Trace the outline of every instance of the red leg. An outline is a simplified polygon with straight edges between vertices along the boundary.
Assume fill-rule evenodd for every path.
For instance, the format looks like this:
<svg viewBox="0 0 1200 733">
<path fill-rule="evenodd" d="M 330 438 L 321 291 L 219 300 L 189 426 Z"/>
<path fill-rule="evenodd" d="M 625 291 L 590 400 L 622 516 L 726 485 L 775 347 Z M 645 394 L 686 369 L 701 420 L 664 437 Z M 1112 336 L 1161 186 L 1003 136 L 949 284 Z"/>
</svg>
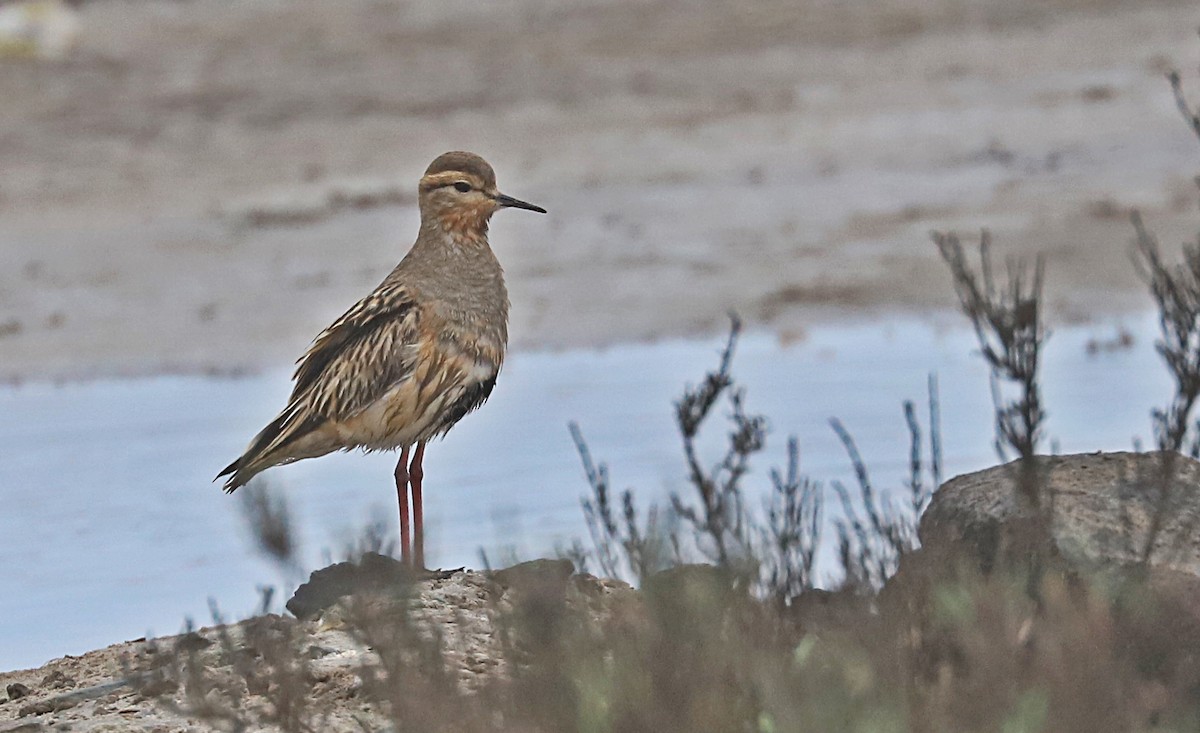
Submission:
<svg viewBox="0 0 1200 733">
<path fill-rule="evenodd" d="M 410 554 L 409 513 L 408 492 L 410 477 L 407 467 L 409 452 L 407 445 L 402 451 L 395 472 L 396 485 L 399 504 L 400 526 L 400 549 L 402 562 L 408 562 Z"/>
<path fill-rule="evenodd" d="M 423 471 L 422 462 L 426 443 L 422 442 L 417 444 L 408 472 L 412 490 L 414 568 L 424 570 L 423 523 L 422 485 Z"/>
</svg>

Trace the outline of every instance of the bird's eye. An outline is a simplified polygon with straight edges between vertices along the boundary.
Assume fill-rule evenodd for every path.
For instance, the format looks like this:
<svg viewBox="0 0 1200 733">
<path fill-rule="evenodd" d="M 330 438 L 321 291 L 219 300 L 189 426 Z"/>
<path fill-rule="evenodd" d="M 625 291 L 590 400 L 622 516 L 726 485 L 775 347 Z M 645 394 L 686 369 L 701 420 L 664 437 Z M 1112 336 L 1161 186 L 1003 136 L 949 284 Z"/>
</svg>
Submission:
<svg viewBox="0 0 1200 733">
<path fill-rule="evenodd" d="M 462 193 L 466 193 L 470 191 L 471 187 L 469 183 L 462 181 L 460 181 L 453 184 L 456 190 Z"/>
</svg>

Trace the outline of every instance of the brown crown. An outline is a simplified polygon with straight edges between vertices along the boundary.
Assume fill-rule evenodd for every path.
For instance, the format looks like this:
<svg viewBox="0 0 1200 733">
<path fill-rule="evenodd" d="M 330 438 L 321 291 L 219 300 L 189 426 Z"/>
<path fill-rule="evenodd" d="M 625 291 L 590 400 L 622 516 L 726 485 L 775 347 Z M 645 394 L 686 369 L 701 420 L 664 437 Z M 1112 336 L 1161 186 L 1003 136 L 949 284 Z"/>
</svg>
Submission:
<svg viewBox="0 0 1200 733">
<path fill-rule="evenodd" d="M 424 175 L 429 176 L 447 172 L 462 172 L 474 175 L 480 179 L 486 187 L 495 187 L 495 171 L 483 158 L 470 152 L 452 151 L 440 155 L 429 165 Z"/>
</svg>

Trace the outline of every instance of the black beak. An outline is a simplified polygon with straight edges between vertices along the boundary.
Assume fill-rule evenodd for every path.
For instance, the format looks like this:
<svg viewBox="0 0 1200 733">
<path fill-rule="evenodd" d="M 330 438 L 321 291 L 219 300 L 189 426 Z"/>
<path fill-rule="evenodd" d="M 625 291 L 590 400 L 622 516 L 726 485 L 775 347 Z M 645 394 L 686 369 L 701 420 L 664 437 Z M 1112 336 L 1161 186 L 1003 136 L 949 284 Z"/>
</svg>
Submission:
<svg viewBox="0 0 1200 733">
<path fill-rule="evenodd" d="M 508 207 L 524 209 L 545 214 L 546 210 L 533 204 L 501 194 L 495 194 L 494 199 L 500 208 L 504 208 Z"/>
</svg>

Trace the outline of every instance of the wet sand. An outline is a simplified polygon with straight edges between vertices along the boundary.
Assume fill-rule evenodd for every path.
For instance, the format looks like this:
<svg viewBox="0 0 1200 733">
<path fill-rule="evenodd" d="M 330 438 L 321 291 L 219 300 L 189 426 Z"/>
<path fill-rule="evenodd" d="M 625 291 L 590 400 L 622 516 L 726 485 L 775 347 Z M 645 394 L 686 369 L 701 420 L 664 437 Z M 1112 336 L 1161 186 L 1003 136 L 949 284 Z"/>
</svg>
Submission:
<svg viewBox="0 0 1200 733">
<path fill-rule="evenodd" d="M 1000 254 L 1046 253 L 1051 317 L 1058 321 L 1105 320 L 1149 303 L 1129 263 L 1128 208 L 1138 206 L 1168 247 L 1196 237 L 1200 146 L 1176 112 L 1163 72 L 1181 67 L 1199 101 L 1195 2 L 908 0 L 869 10 L 818 1 L 709 4 L 703 12 L 665 0 L 422 4 L 321 0 L 296 3 L 142 2 L 114 0 L 83 4 L 80 48 L 65 62 L 0 61 L 0 379 L 55 378 L 257 370 L 289 363 L 317 331 L 378 281 L 403 254 L 415 233 L 414 182 L 430 158 L 449 148 L 474 149 L 495 163 L 504 190 L 550 208 L 549 217 L 506 211 L 494 221 L 493 242 L 508 273 L 518 350 L 597 345 L 720 332 L 729 309 L 791 341 L 820 321 L 945 309 L 953 295 L 927 233 L 933 229 L 994 230 Z"/>
</svg>

